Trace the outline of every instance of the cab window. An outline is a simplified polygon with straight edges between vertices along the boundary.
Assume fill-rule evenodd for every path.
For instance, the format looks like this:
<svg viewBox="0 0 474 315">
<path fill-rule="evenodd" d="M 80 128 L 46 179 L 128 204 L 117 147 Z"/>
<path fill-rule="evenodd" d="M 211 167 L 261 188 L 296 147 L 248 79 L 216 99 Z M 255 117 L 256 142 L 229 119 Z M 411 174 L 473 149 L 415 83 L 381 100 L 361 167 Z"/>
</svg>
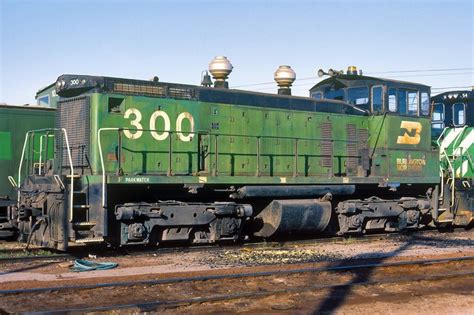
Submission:
<svg viewBox="0 0 474 315">
<path fill-rule="evenodd" d="M 388 95 L 388 108 L 390 112 L 396 112 L 397 110 L 397 90 L 394 88 L 389 88 Z"/>
<path fill-rule="evenodd" d="M 443 103 L 435 103 L 433 109 L 432 121 L 435 122 L 444 121 L 445 117 L 445 108 Z"/>
<path fill-rule="evenodd" d="M 358 87 L 354 88 L 350 88 L 348 89 L 347 102 L 354 105 L 368 105 L 369 99 L 368 87 Z"/>
<path fill-rule="evenodd" d="M 416 91 L 407 91 L 407 113 L 408 115 L 417 116 L 418 114 L 418 109 L 419 103 L 418 92 Z"/>
<path fill-rule="evenodd" d="M 383 87 L 381 86 L 375 86 L 373 87 L 372 88 L 372 112 L 377 113 L 383 112 Z"/>
<path fill-rule="evenodd" d="M 316 92 L 312 94 L 312 98 L 317 99 L 322 99 L 323 97 L 322 92 Z"/>
<path fill-rule="evenodd" d="M 421 114 L 426 116 L 429 115 L 430 111 L 429 94 L 426 92 L 422 92 L 421 95 Z"/>
<path fill-rule="evenodd" d="M 49 95 L 44 95 L 46 96 L 42 96 L 37 99 L 37 105 L 42 106 L 49 106 L 50 104 L 50 100 Z"/>
<path fill-rule="evenodd" d="M 419 100 L 418 91 L 402 89 L 398 89 L 398 113 L 402 115 L 408 115 L 417 116 L 418 114 Z"/>
<path fill-rule="evenodd" d="M 465 104 L 463 103 L 455 103 L 453 106 L 453 122 L 454 126 L 463 126 L 465 123 Z"/>
<path fill-rule="evenodd" d="M 444 119 L 445 121 L 445 107 L 443 103 L 437 103 L 433 105 L 432 126 L 432 136 L 437 137 L 440 135 L 445 126 Z"/>
<path fill-rule="evenodd" d="M 331 90 L 326 92 L 325 94 L 325 98 L 327 99 L 344 100 L 344 90 L 340 89 L 341 90 Z"/>
</svg>

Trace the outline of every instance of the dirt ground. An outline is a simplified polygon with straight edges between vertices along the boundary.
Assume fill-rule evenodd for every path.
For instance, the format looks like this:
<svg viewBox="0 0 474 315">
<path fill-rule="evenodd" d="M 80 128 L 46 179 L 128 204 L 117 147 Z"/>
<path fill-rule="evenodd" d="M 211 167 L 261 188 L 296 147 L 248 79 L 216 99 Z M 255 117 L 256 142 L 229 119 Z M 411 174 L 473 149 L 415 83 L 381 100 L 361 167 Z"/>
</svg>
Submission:
<svg viewBox="0 0 474 315">
<path fill-rule="evenodd" d="M 271 296 L 260 299 L 236 300 L 231 302 L 195 304 L 162 311 L 166 314 L 182 313 L 205 314 L 239 313 L 250 314 L 284 313 L 293 314 L 339 314 L 343 315 L 362 314 L 391 314 L 395 315 L 416 314 L 428 314 L 432 315 L 439 314 L 474 314 L 474 291 L 473 276 L 465 279 L 446 280 L 435 283 L 423 281 L 409 283 L 354 287 L 348 289 L 332 290 L 320 290 L 296 294 L 284 294 Z M 148 311 L 145 309 L 136 309 L 135 311 Z"/>
<path fill-rule="evenodd" d="M 275 268 L 291 269 L 303 264 L 318 266 L 331 265 L 342 260 L 346 261 L 365 259 L 381 259 L 385 262 L 390 261 L 422 259 L 426 258 L 474 256 L 474 230 L 460 232 L 446 233 L 429 232 L 398 236 L 390 239 L 380 238 L 368 242 L 355 239 L 333 242 L 322 242 L 318 240 L 258 247 L 250 247 L 242 246 L 196 250 L 183 249 L 178 251 L 160 252 L 149 252 L 134 256 L 102 257 L 96 251 L 90 260 L 99 262 L 112 261 L 120 265 L 113 270 L 83 272 L 79 273 L 70 271 L 70 262 L 36 261 L 9 263 L 0 261 L 0 290 L 10 289 L 107 282 L 121 280 L 153 279 L 178 275 L 187 275 L 226 272 L 232 271 L 238 273 L 250 268 L 254 271 Z M 344 291 L 312 290 L 301 293 L 281 294 L 258 298 L 233 300 L 229 302 L 193 304 L 186 306 L 160 309 L 160 312 L 171 313 L 274 313 L 278 312 L 300 314 L 329 313 L 346 314 L 363 313 L 378 314 L 474 314 L 474 284 L 472 276 L 434 282 L 421 281 L 391 285 L 359 286 L 351 288 L 350 292 Z M 5 299 L 0 299 L 0 308 L 7 312 L 20 310 L 7 303 Z M 121 310 L 126 313 L 147 311 L 142 309 Z M 54 299 L 55 295 L 51 293 L 50 297 Z"/>
</svg>

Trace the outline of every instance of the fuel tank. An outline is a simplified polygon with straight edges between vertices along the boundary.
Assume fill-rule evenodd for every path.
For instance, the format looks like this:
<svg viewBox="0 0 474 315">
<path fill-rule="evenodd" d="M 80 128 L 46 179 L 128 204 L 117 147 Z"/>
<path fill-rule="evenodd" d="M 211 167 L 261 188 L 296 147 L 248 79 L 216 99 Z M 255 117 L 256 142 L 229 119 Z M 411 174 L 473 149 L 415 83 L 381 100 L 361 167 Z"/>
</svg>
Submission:
<svg viewBox="0 0 474 315">
<path fill-rule="evenodd" d="M 298 199 L 294 200 L 274 200 L 255 217 L 255 221 L 258 227 L 254 235 L 258 237 L 269 237 L 278 235 L 303 234 L 311 234 L 324 231 L 328 225 L 331 217 L 332 208 L 330 201 L 323 201 L 316 199 Z"/>
</svg>

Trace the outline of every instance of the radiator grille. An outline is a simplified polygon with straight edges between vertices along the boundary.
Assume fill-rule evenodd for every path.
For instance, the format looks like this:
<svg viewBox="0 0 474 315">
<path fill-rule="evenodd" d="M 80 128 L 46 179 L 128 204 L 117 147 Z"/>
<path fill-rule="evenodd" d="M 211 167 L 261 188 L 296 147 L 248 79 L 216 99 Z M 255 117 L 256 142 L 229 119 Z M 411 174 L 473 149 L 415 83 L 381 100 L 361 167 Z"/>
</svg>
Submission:
<svg viewBox="0 0 474 315">
<path fill-rule="evenodd" d="M 114 90 L 115 92 L 124 93 L 145 94 L 146 94 L 165 97 L 166 95 L 166 87 L 156 86 L 139 85 L 131 84 L 119 83 L 115 83 L 114 86 Z"/>
<path fill-rule="evenodd" d="M 82 96 L 58 101 L 57 106 L 57 112 L 56 127 L 66 129 L 70 146 L 73 166 L 83 168 L 88 166 L 87 160 L 89 155 L 90 142 L 90 100 L 88 96 Z M 62 153 L 62 164 L 64 168 L 69 165 L 66 142 L 61 132 L 57 132 L 58 148 Z"/>
<path fill-rule="evenodd" d="M 187 99 L 189 100 L 194 98 L 194 90 L 191 88 L 174 87 L 166 86 L 160 86 L 142 85 L 122 83 L 114 83 L 113 88 L 114 92 L 123 93 L 137 94 L 141 95 L 141 94 L 159 97 L 168 97 L 180 99 Z"/>
<path fill-rule="evenodd" d="M 332 167 L 332 160 L 333 148 L 331 138 L 332 140 L 332 126 L 331 122 L 326 122 L 321 124 L 321 138 L 324 139 L 329 139 L 321 141 L 321 152 L 322 156 L 321 161 L 321 166 L 324 167 Z"/>
</svg>

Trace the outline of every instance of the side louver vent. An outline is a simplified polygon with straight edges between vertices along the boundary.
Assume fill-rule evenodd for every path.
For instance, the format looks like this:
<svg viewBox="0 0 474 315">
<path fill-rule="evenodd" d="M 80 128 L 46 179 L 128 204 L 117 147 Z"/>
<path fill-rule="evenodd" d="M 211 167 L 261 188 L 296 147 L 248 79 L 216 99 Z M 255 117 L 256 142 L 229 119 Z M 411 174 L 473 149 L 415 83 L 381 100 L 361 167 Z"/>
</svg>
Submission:
<svg viewBox="0 0 474 315">
<path fill-rule="evenodd" d="M 367 149 L 368 147 L 368 129 L 358 129 L 358 146 L 360 150 L 363 149 Z"/>
<path fill-rule="evenodd" d="M 346 127 L 346 136 L 347 142 L 346 146 L 347 152 L 346 166 L 348 174 L 349 173 L 355 173 L 358 162 L 358 155 L 359 157 L 357 138 L 357 132 L 356 125 L 352 124 L 347 124 Z"/>
<path fill-rule="evenodd" d="M 330 122 L 326 122 L 321 124 L 321 138 L 324 139 L 329 139 L 321 141 L 321 152 L 322 156 L 321 161 L 321 166 L 324 167 L 332 167 L 332 161 L 333 147 L 331 139 L 332 139 L 332 123 Z"/>
</svg>

